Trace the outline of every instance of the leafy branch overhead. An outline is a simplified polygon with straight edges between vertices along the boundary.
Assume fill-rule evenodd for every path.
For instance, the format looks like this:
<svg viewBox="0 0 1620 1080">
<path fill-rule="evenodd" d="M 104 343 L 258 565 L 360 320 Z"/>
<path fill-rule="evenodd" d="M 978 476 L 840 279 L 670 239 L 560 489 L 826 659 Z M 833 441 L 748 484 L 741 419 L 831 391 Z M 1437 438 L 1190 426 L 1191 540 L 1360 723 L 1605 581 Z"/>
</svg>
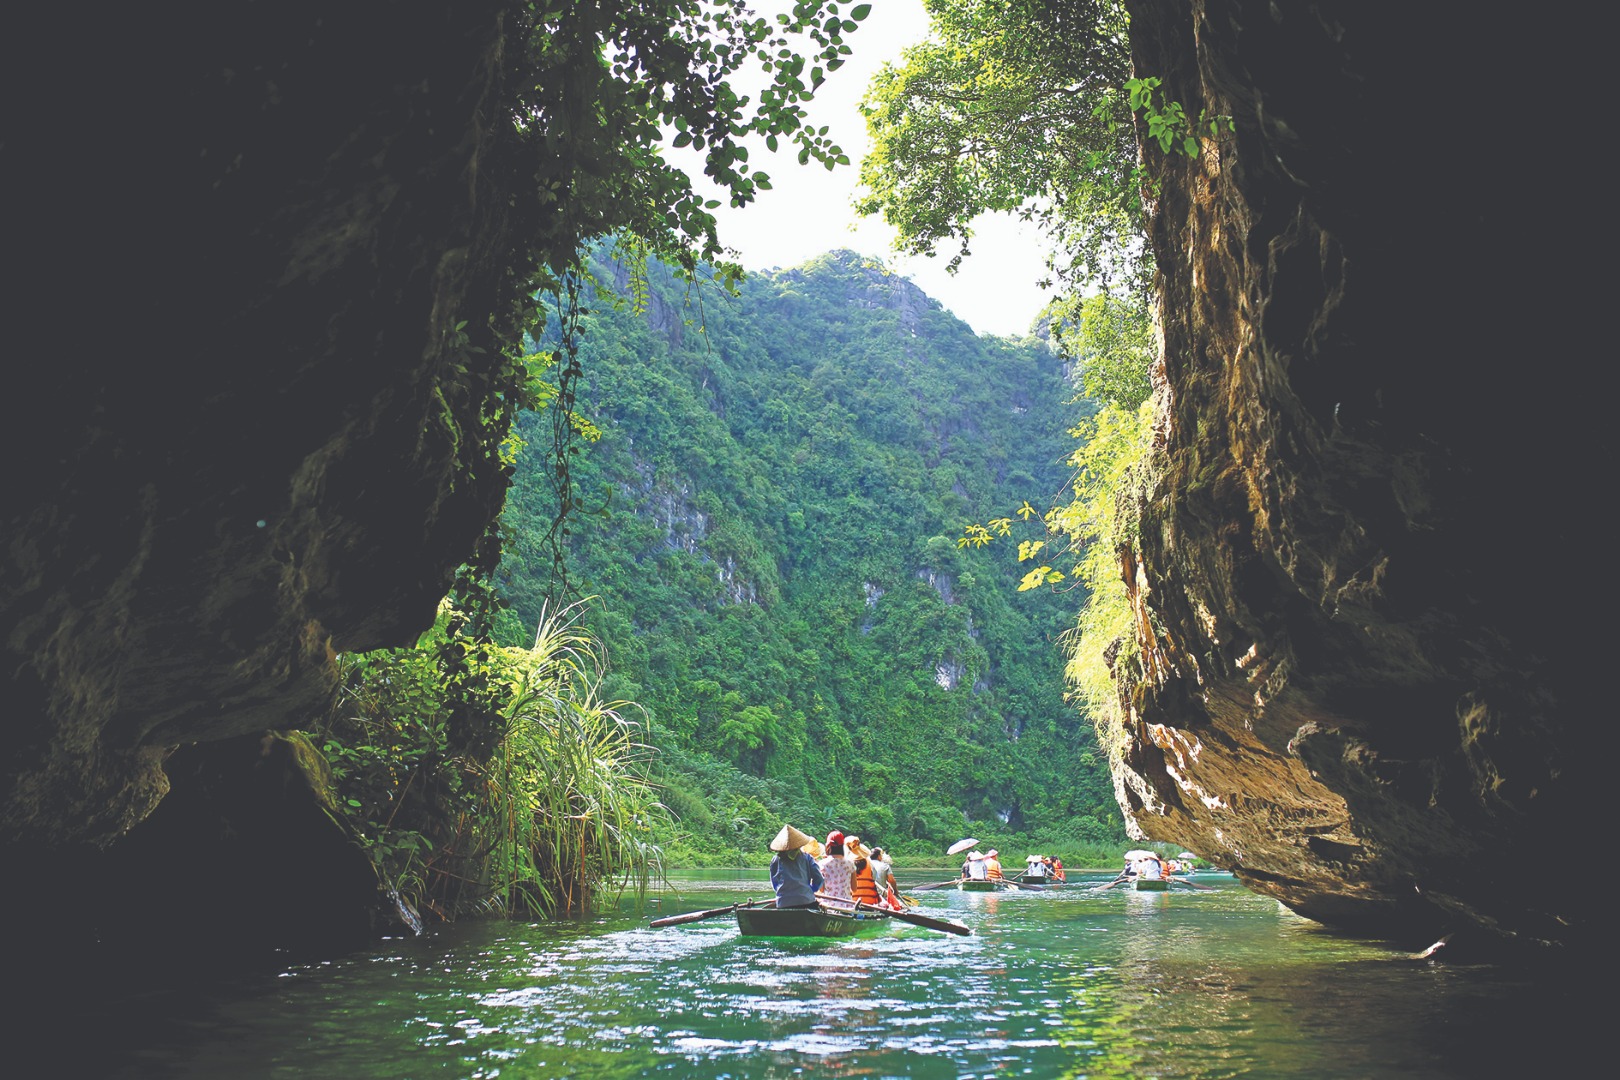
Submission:
<svg viewBox="0 0 1620 1080">
<path fill-rule="evenodd" d="M 899 232 L 898 248 L 908 254 L 930 254 L 950 248 L 952 269 L 970 252 L 973 221 L 984 213 L 1011 212 L 1038 224 L 1055 242 L 1051 268 L 1065 285 L 1120 283 L 1140 292 L 1152 275 L 1142 238 L 1142 204 L 1134 133 L 1124 85 L 1130 73 L 1126 14 L 1117 0 L 1010 0 L 1002 4 L 961 0 L 926 0 L 934 31 L 930 40 L 908 50 L 901 66 L 886 65 L 876 77 L 862 105 L 873 147 L 861 164 L 860 212 L 880 215 Z"/>
</svg>

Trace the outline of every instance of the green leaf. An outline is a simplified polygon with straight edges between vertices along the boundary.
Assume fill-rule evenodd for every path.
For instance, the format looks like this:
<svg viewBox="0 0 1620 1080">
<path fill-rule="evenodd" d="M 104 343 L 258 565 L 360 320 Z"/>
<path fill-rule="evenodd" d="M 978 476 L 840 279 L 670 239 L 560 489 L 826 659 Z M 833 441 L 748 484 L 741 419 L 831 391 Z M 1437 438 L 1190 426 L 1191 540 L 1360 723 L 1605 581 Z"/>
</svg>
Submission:
<svg viewBox="0 0 1620 1080">
<path fill-rule="evenodd" d="M 849 12 L 850 18 L 857 22 L 862 21 L 867 18 L 871 11 L 872 4 L 864 3 L 856 6 Z"/>
</svg>

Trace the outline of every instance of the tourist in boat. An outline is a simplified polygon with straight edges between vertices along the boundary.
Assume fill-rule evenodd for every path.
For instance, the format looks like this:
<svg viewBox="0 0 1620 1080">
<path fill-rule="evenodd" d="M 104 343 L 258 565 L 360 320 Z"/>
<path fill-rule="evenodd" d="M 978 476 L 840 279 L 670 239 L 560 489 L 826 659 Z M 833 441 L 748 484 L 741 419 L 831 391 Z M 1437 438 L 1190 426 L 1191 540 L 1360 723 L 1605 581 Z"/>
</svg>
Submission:
<svg viewBox="0 0 1620 1080">
<path fill-rule="evenodd" d="M 1162 859 L 1156 854 L 1150 854 L 1139 859 L 1137 863 L 1137 872 L 1139 876 L 1149 880 L 1162 880 L 1166 874 Z"/>
<path fill-rule="evenodd" d="M 902 909 L 902 905 L 892 875 L 892 866 L 884 849 L 874 847 L 870 855 L 874 880 L 883 904 L 896 910 Z"/>
<path fill-rule="evenodd" d="M 1053 856 L 1049 858 L 1050 868 L 1050 873 L 1053 879 L 1059 882 L 1066 882 L 1066 877 L 1061 858 Z"/>
<path fill-rule="evenodd" d="M 813 839 L 790 825 L 784 825 L 770 845 L 773 855 L 770 866 L 770 878 L 776 894 L 776 908 L 818 908 L 816 893 L 824 887 L 824 877 L 816 861 L 805 849 L 806 845 L 814 843 Z"/>
<path fill-rule="evenodd" d="M 999 851 L 993 848 L 984 857 L 985 876 L 991 881 L 1001 881 L 1004 877 L 1003 869 L 998 859 Z"/>
<path fill-rule="evenodd" d="M 852 862 L 852 875 L 851 894 L 854 901 L 880 907 L 883 896 L 878 887 L 871 859 L 868 854 L 856 854 Z"/>
<path fill-rule="evenodd" d="M 963 872 L 964 879 L 971 880 L 987 880 L 987 870 L 984 853 L 974 851 L 969 854 L 967 861 L 964 865 Z"/>
<path fill-rule="evenodd" d="M 845 900 L 853 900 L 853 865 L 846 856 L 845 837 L 841 831 L 835 830 L 829 833 L 824 848 L 825 854 L 818 864 L 824 880 L 822 891 L 829 896 Z"/>
</svg>

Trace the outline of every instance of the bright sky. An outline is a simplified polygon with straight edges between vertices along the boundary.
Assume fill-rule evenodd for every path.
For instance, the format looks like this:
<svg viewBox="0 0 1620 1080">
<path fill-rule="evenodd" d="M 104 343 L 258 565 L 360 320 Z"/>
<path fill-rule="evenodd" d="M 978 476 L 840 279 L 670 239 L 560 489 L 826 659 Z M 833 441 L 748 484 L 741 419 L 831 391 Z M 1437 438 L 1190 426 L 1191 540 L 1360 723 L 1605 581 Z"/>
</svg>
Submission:
<svg viewBox="0 0 1620 1080">
<path fill-rule="evenodd" d="M 1045 247 L 1037 232 L 1007 215 L 986 216 L 975 223 L 971 254 L 953 277 L 944 268 L 954 249 L 935 258 L 903 257 L 892 249 L 894 230 L 877 218 L 860 218 L 851 205 L 857 189 L 857 168 L 868 147 L 865 122 L 856 108 L 872 76 L 885 61 L 899 62 L 902 49 L 927 37 L 928 19 L 921 0 L 871 0 L 872 12 L 847 39 L 853 51 L 845 65 L 829 76 L 808 108 L 810 123 L 830 126 L 829 135 L 853 161 L 830 172 L 816 162 L 800 167 L 787 139 L 774 156 L 762 145 L 750 144 L 750 164 L 770 174 L 773 187 L 740 211 L 724 205 L 716 212 L 721 243 L 739 253 L 738 261 L 748 270 L 795 266 L 829 250 L 847 248 L 881 260 L 892 270 L 908 278 L 980 333 L 1023 336 L 1051 295 L 1035 284 L 1043 276 Z"/>
</svg>

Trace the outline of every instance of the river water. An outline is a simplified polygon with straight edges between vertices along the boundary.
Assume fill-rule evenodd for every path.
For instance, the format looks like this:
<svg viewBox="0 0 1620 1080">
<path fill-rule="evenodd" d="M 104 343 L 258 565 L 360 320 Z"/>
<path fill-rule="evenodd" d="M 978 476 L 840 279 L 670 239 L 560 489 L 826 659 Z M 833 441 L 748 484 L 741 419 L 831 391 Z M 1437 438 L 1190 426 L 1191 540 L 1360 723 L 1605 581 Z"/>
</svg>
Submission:
<svg viewBox="0 0 1620 1080">
<path fill-rule="evenodd" d="M 1064 890 L 1001 893 L 915 892 L 922 913 L 963 922 L 974 931 L 966 938 L 894 922 L 850 940 L 742 938 L 732 915 L 654 930 L 649 919 L 769 896 L 764 870 L 688 875 L 646 908 L 583 921 L 467 923 L 382 942 L 364 952 L 260 975 L 81 1005 L 84 1046 L 56 1048 L 54 1074 L 123 1077 L 890 1078 L 1529 1077 L 1578 1062 L 1575 1040 L 1597 1033 L 1572 1019 L 1589 996 L 1567 982 L 1482 965 L 1450 965 L 1327 931 L 1220 875 L 1162 893 L 1090 888 L 1110 875 L 1077 875 Z"/>
</svg>

